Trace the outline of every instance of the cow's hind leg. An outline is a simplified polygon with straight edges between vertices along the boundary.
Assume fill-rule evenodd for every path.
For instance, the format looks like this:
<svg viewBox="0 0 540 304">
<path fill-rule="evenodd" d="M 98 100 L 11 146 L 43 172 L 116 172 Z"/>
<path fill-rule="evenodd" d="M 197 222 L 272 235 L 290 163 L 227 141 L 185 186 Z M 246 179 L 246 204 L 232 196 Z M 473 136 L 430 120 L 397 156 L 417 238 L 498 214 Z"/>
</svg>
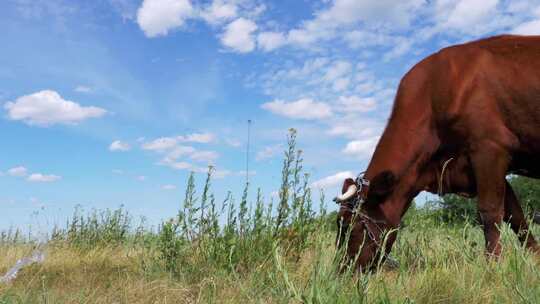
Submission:
<svg viewBox="0 0 540 304">
<path fill-rule="evenodd" d="M 477 184 L 478 196 L 478 209 L 482 221 L 487 252 L 488 256 L 499 256 L 501 252 L 500 235 L 499 226 L 503 220 L 504 212 L 504 204 L 506 181 L 505 176 L 508 168 L 509 160 L 508 155 L 504 149 L 495 143 L 483 141 L 476 147 L 471 155 L 471 159 Z"/>
<path fill-rule="evenodd" d="M 528 249 L 535 251 L 536 253 L 540 253 L 537 243 L 532 234 L 530 233 L 528 225 L 522 209 L 513 190 L 508 182 L 506 182 L 505 201 L 505 213 L 504 220 L 510 224 L 511 228 L 516 234 L 520 242 L 525 245 Z"/>
</svg>

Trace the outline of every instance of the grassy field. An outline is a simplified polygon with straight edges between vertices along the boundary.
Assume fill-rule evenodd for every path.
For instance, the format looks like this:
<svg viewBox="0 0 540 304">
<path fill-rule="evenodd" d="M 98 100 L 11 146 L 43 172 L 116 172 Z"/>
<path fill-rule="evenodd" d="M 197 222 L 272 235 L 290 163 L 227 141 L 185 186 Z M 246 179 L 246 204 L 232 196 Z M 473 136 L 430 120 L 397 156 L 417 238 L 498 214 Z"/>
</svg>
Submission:
<svg viewBox="0 0 540 304">
<path fill-rule="evenodd" d="M 442 220 L 436 209 L 429 207 L 410 210 L 391 254 L 398 265 L 383 265 L 375 272 L 366 275 L 353 272 L 338 275 L 336 262 L 334 214 L 327 214 L 324 195 L 316 205 L 311 199 L 308 176 L 302 173 L 302 155 L 295 147 L 295 134 L 291 133 L 282 171 L 282 183 L 278 200 L 265 200 L 258 190 L 254 202 L 248 201 L 249 184 L 237 202 L 231 195 L 218 203 L 211 193 L 211 170 L 205 185 L 199 189 L 190 177 L 180 211 L 155 232 L 136 225 L 124 210 L 84 213 L 77 211 L 66 226 L 56 229 L 45 244 L 36 244 L 10 233 L 0 234 L 0 273 L 4 273 L 20 258 L 31 255 L 37 246 L 46 253 L 45 263 L 25 267 L 14 281 L 0 285 L 0 303 L 288 303 L 540 303 L 540 274 L 538 270 L 538 258 L 521 248 L 507 226 L 502 227 L 504 250 L 500 261 L 485 260 L 482 230 L 469 222 L 449 223 Z M 540 235 L 535 226 L 535 235 Z"/>
<path fill-rule="evenodd" d="M 384 266 L 376 273 L 335 275 L 333 233 L 325 227 L 311 236 L 305 249 L 298 256 L 276 243 L 269 253 L 260 253 L 261 257 L 258 261 L 222 265 L 207 259 L 196 244 L 181 249 L 184 255 L 174 271 L 168 271 L 163 263 L 161 251 L 155 245 L 144 245 L 143 241 L 127 244 L 86 248 L 60 241 L 46 244 L 47 260 L 42 264 L 37 264 L 24 269 L 16 280 L 0 287 L 0 303 L 249 303 L 363 303 L 540 303 L 540 277 L 536 258 L 518 246 L 514 237 L 508 229 L 504 229 L 504 256 L 499 262 L 487 261 L 483 254 L 483 240 L 480 230 L 474 227 L 437 225 L 434 220 L 416 214 L 410 221 L 415 221 L 403 230 L 392 256 L 400 262 L 395 268 Z M 29 255 L 33 249 L 31 245 L 19 244 L 4 244 L 0 249 L 0 271 L 6 271 L 19 258 Z M 252 252 L 245 252 L 246 258 L 259 254 Z"/>
</svg>

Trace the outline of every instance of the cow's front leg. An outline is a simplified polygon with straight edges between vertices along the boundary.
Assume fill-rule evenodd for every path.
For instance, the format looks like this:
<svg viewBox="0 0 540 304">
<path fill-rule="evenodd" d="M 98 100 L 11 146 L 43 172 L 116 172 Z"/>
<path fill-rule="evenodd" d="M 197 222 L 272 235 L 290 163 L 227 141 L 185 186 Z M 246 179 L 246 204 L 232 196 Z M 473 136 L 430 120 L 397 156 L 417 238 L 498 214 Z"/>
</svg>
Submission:
<svg viewBox="0 0 540 304">
<path fill-rule="evenodd" d="M 506 182 L 505 201 L 505 212 L 504 221 L 509 223 L 512 229 L 516 234 L 521 244 L 525 244 L 527 248 L 535 252 L 540 254 L 540 250 L 539 249 L 536 241 L 532 234 L 530 233 L 528 225 L 522 209 L 513 190 L 508 182 Z"/>
<path fill-rule="evenodd" d="M 505 178 L 509 162 L 509 157 L 506 151 L 495 143 L 485 141 L 480 143 L 471 155 L 471 159 L 477 184 L 478 196 L 478 210 L 482 221 L 485 239 L 486 248 L 488 256 L 499 256 L 501 252 L 500 235 L 499 227 L 502 222 L 505 210 L 504 205 L 506 185 L 506 180 Z"/>
</svg>

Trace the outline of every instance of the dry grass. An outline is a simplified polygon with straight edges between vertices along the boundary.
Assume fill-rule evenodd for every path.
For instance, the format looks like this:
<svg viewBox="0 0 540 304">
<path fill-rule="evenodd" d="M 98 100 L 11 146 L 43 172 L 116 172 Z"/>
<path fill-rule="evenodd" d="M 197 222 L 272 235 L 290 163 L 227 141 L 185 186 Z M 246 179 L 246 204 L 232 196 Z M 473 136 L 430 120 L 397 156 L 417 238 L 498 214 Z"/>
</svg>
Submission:
<svg viewBox="0 0 540 304">
<path fill-rule="evenodd" d="M 238 206 L 230 194 L 219 206 L 210 190 L 211 168 L 200 198 L 195 196 L 194 176 L 189 177 L 185 198 L 177 217 L 162 224 L 157 232 L 132 227 L 129 216 L 121 210 L 99 212 L 95 211 L 85 216 L 77 211 L 65 229 L 56 231 L 46 247 L 45 263 L 25 268 L 13 282 L 0 285 L 0 304 L 15 303 L 398 303 L 540 303 L 540 276 L 538 258 L 520 247 L 509 227 L 503 226 L 503 257 L 498 261 L 487 261 L 484 256 L 483 237 L 479 228 L 466 224 L 444 224 L 435 209 L 410 210 L 405 218 L 406 228 L 401 232 L 392 252 L 400 266 L 394 268 L 382 267 L 375 273 L 361 274 L 354 272 L 338 275 L 336 271 L 334 241 L 335 215 L 327 217 L 323 197 L 318 212 L 314 211 L 307 175 L 302 175 L 301 153 L 295 149 L 296 132 L 291 130 L 282 171 L 282 186 L 275 206 L 264 200 L 259 191 L 251 213 L 248 204 L 248 184 Z M 0 233 L 0 273 L 4 273 L 21 258 L 30 255 L 34 248 L 13 235 Z"/>
<path fill-rule="evenodd" d="M 251 269 L 233 272 L 207 268 L 202 272 L 183 272 L 174 277 L 161 270 L 151 255 L 136 247 L 102 247 L 86 251 L 67 245 L 49 244 L 45 263 L 25 268 L 14 282 L 0 287 L 0 303 L 247 303 L 348 303 L 353 302 L 376 303 L 537 303 L 540 299 L 540 275 L 538 269 L 538 259 L 518 246 L 511 232 L 505 228 L 503 232 L 505 255 L 499 262 L 488 261 L 484 258 L 482 245 L 482 236 L 478 228 L 441 227 L 419 230 L 409 227 L 401 235 L 393 254 L 401 262 L 397 269 L 384 268 L 376 273 L 368 275 L 336 275 L 333 263 L 334 254 L 332 232 L 320 233 L 298 260 L 282 255 L 283 249 L 278 247 L 268 260 Z M 0 271 L 5 272 L 17 259 L 31 254 L 32 246 L 25 245 L 0 246 Z"/>
<path fill-rule="evenodd" d="M 41 265 L 34 265 L 24 269 L 13 283 L 6 286 L 0 286 L 0 292 L 5 303 L 156 303 L 191 303 L 195 301 L 195 295 L 193 289 L 171 279 L 166 275 L 151 277 L 143 269 L 137 252 L 133 250 L 114 248 L 105 248 L 93 249 L 86 252 L 66 246 L 50 246 L 47 250 L 47 260 Z M 29 246 L 0 247 L 0 252 L 7 252 L 6 257 L 0 260 L 0 271 L 5 271 L 19 258 L 29 254 Z"/>
</svg>

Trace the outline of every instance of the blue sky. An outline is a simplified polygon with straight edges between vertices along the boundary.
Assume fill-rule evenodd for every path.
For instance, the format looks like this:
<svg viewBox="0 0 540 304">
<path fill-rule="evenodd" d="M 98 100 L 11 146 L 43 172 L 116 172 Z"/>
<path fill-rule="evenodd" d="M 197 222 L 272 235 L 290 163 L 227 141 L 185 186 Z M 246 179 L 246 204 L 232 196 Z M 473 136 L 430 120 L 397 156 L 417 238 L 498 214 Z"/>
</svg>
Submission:
<svg viewBox="0 0 540 304">
<path fill-rule="evenodd" d="M 47 230 L 55 222 L 62 223 L 78 203 L 85 208 L 116 208 L 122 204 L 135 216 L 146 216 L 152 224 L 177 213 L 188 173 L 195 170 L 199 182 L 208 163 L 216 166 L 215 193 L 222 198 L 228 189 L 240 194 L 244 180 L 247 119 L 252 119 L 251 181 L 269 196 L 278 188 L 282 153 L 288 128 L 295 127 L 299 133 L 299 144 L 305 153 L 305 168 L 311 175 L 314 187 L 322 187 L 332 196 L 344 178 L 364 169 L 388 117 L 399 78 L 416 62 L 444 46 L 501 33 L 540 34 L 540 1 L 456 0 L 369 1 L 363 0 L 279 1 L 241 0 L 108 0 L 86 1 L 42 0 L 7 0 L 0 3 L 0 126 L 3 145 L 0 161 L 0 228 L 31 225 L 38 230 Z"/>
</svg>

